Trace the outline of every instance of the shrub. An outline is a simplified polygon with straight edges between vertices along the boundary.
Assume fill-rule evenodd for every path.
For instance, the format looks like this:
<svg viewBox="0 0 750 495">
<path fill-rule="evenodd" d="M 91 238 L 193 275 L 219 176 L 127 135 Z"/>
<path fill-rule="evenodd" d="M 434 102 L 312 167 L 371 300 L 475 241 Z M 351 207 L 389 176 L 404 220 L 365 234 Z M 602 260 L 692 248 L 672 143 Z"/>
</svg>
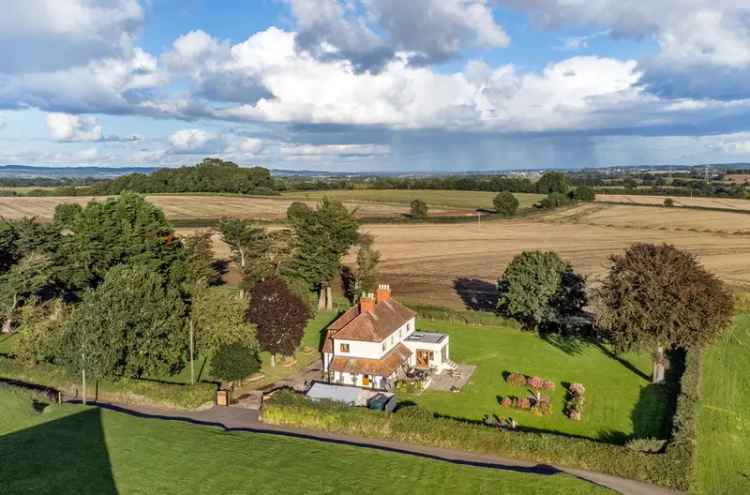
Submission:
<svg viewBox="0 0 750 495">
<path fill-rule="evenodd" d="M 625 444 L 626 448 L 637 452 L 652 453 L 659 453 L 665 446 L 668 440 L 653 438 L 637 438 L 629 441 Z"/>
<path fill-rule="evenodd" d="M 591 202 L 595 200 L 595 192 L 591 187 L 587 186 L 578 186 L 573 193 L 574 198 L 579 201 Z"/>
<path fill-rule="evenodd" d="M 218 348 L 211 361 L 212 375 L 221 380 L 235 382 L 243 379 L 260 370 L 260 362 L 257 351 L 254 347 L 241 344 L 223 344 Z"/>
<path fill-rule="evenodd" d="M 525 375 L 519 373 L 511 372 L 506 378 L 506 383 L 507 383 L 513 386 L 520 387 L 526 385 L 527 379 Z"/>
<path fill-rule="evenodd" d="M 675 205 L 674 200 L 671 198 L 666 198 L 663 203 L 665 207 L 674 207 Z"/>
<path fill-rule="evenodd" d="M 528 386 L 535 390 L 539 390 L 542 388 L 543 384 L 543 379 L 539 377 L 536 376 L 528 378 L 527 383 Z"/>
<path fill-rule="evenodd" d="M 503 397 L 500 403 L 501 407 L 506 408 L 511 408 L 513 405 L 513 399 L 509 396 L 505 396 L 507 397 Z"/>
<path fill-rule="evenodd" d="M 554 382 L 550 380 L 543 380 L 542 387 L 544 390 L 549 391 L 554 391 L 556 387 Z"/>
<path fill-rule="evenodd" d="M 531 407 L 531 403 L 529 399 L 527 398 L 521 398 L 516 401 L 516 406 L 518 409 L 525 410 L 529 410 Z"/>
<path fill-rule="evenodd" d="M 509 217 L 515 215 L 519 206 L 519 201 L 512 193 L 506 191 L 498 193 L 493 200 L 493 204 L 497 213 L 502 216 Z"/>
<path fill-rule="evenodd" d="M 579 396 L 582 396 L 585 392 L 585 388 L 583 384 L 579 383 L 573 383 L 568 388 L 571 394 Z"/>
<path fill-rule="evenodd" d="M 419 199 L 416 199 L 411 202 L 410 207 L 410 212 L 412 217 L 416 219 L 423 219 L 427 218 L 429 209 L 427 204 L 423 201 Z"/>
</svg>

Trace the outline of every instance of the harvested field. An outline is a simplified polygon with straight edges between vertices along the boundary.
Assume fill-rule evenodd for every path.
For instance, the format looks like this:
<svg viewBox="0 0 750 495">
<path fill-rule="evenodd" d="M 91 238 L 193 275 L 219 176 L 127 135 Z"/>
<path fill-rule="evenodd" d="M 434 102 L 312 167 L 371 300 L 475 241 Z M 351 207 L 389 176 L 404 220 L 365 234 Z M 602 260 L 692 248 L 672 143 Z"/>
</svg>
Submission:
<svg viewBox="0 0 750 495">
<path fill-rule="evenodd" d="M 572 263 L 575 269 L 595 279 L 605 274 L 609 255 L 622 252 L 634 242 L 670 243 L 696 254 L 705 265 L 727 282 L 736 286 L 750 286 L 750 244 L 747 237 L 707 233 L 675 232 L 639 228 L 623 229 L 591 225 L 569 224 L 546 224 L 535 221 L 489 221 L 478 230 L 475 225 L 367 225 L 362 228 L 375 237 L 377 247 L 382 253 L 381 272 L 383 280 L 392 284 L 396 293 L 401 294 L 403 298 L 431 304 L 461 306 L 461 298 L 454 287 L 456 281 L 466 296 L 478 290 L 492 291 L 498 277 L 513 257 L 524 250 L 553 250 Z"/>
<path fill-rule="evenodd" d="M 750 212 L 734 212 L 690 209 L 667 208 L 603 204 L 583 204 L 582 205 L 546 215 L 544 221 L 560 223 L 570 223 L 605 226 L 617 228 L 632 228 L 655 229 L 671 231 L 711 232 L 716 233 L 750 235 Z"/>
<path fill-rule="evenodd" d="M 364 225 L 361 230 L 374 235 L 376 247 L 382 254 L 380 269 L 382 281 L 392 285 L 396 294 L 406 301 L 455 307 L 464 307 L 463 298 L 469 299 L 479 293 L 492 292 L 498 277 L 513 257 L 524 250 L 549 250 L 556 251 L 593 282 L 605 273 L 609 256 L 622 252 L 634 242 L 670 243 L 696 254 L 705 265 L 733 287 L 750 287 L 750 240 L 748 236 L 686 231 L 671 231 L 640 227 L 624 228 L 626 217 L 620 227 L 567 223 L 552 223 L 543 217 L 539 220 L 524 219 L 483 223 L 480 229 L 474 224 Z M 215 248 L 217 257 L 229 257 L 228 248 L 216 237 Z M 637 222 L 650 208 L 631 207 L 633 215 L 631 222 Z M 177 233 L 186 234 L 196 229 L 179 229 Z M 227 281 L 236 282 L 236 277 L 231 272 Z M 698 214 L 708 212 L 689 211 Z"/>
<path fill-rule="evenodd" d="M 262 198 L 238 196 L 178 195 L 152 195 L 145 198 L 163 210 L 168 218 L 176 220 L 205 219 L 216 219 L 227 216 L 265 220 L 279 220 L 285 218 L 287 208 L 294 200 L 287 198 Z M 55 206 L 64 203 L 77 203 L 83 205 L 92 200 L 102 200 L 104 197 L 0 197 L 0 217 L 13 218 L 32 216 L 46 221 L 53 218 Z M 396 217 L 408 212 L 408 206 L 379 204 L 364 202 L 348 202 L 344 205 L 350 209 L 357 209 L 357 215 L 364 217 Z M 434 214 L 445 214 L 444 210 L 434 210 Z M 316 204 L 317 200 L 305 201 L 312 206 Z"/>
<path fill-rule="evenodd" d="M 420 199 L 426 202 L 430 208 L 467 209 L 493 209 L 493 200 L 497 193 L 493 192 L 464 191 L 450 190 L 386 190 L 364 189 L 362 190 L 344 190 L 328 191 L 294 192 L 284 193 L 284 197 L 311 200 L 320 199 L 326 196 L 343 201 L 368 202 L 397 205 L 402 204 L 407 206 L 415 199 Z M 540 194 L 514 193 L 520 204 L 520 208 L 530 208 L 545 196 Z"/>
<path fill-rule="evenodd" d="M 731 198 L 712 198 L 698 197 L 662 196 L 632 195 L 604 194 L 596 194 L 596 201 L 601 202 L 606 202 L 627 203 L 645 205 L 657 205 L 662 206 L 666 198 L 672 198 L 676 207 L 687 206 L 706 208 L 731 209 L 746 211 L 750 211 L 750 200 Z"/>
</svg>

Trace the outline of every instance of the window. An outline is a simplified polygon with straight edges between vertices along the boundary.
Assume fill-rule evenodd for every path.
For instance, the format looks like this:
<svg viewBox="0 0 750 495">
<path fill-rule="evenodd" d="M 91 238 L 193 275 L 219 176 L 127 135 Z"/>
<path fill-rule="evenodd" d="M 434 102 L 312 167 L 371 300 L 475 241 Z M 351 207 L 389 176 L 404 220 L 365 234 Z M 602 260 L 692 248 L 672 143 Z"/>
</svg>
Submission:
<svg viewBox="0 0 750 495">
<path fill-rule="evenodd" d="M 350 349 L 349 344 L 341 343 L 340 346 L 340 352 L 343 353 L 349 353 L 350 351 Z"/>
</svg>

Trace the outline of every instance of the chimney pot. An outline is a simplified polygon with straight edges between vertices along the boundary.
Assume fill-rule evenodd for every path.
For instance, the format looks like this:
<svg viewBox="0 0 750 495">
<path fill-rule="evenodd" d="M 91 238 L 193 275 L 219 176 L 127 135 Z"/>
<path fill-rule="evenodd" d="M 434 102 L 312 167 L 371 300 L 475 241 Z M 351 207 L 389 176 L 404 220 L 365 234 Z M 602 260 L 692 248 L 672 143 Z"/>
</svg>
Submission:
<svg viewBox="0 0 750 495">
<path fill-rule="evenodd" d="M 389 284 L 379 284 L 377 291 L 376 298 L 377 303 L 385 302 L 389 300 L 391 296 L 391 290 Z"/>
</svg>

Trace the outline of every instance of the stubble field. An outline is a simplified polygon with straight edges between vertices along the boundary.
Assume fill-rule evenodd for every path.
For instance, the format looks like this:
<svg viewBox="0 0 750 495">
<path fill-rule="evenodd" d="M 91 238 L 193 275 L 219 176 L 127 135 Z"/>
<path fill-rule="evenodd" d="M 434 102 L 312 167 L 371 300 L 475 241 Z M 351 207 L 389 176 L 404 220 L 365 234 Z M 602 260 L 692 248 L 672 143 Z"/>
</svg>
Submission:
<svg viewBox="0 0 750 495">
<path fill-rule="evenodd" d="M 679 207 L 684 206 L 704 208 L 730 209 L 746 211 L 750 211 L 750 200 L 733 198 L 716 198 L 694 197 L 666 196 L 632 195 L 604 194 L 596 194 L 596 200 L 602 202 L 607 202 L 626 203 L 644 205 L 654 205 L 663 206 L 664 200 L 668 197 L 673 199 L 675 206 Z"/>
<path fill-rule="evenodd" d="M 606 273 L 609 256 L 623 252 L 634 242 L 670 243 L 696 254 L 702 263 L 732 286 L 750 288 L 750 215 L 737 213 L 611 205 L 593 204 L 580 206 L 542 216 L 515 220 L 456 224 L 420 224 L 362 225 L 362 231 L 374 235 L 376 247 L 383 254 L 380 265 L 381 281 L 390 283 L 401 299 L 411 302 L 459 307 L 464 306 L 464 300 L 479 292 L 492 292 L 497 279 L 514 256 L 525 250 L 549 250 L 557 252 L 594 283 Z M 230 252 L 215 235 L 215 249 L 217 257 L 228 257 Z M 196 229 L 178 229 L 179 233 L 186 234 Z M 354 260 L 351 255 L 346 261 L 351 264 Z"/>
<path fill-rule="evenodd" d="M 181 195 L 151 195 L 145 197 L 148 201 L 163 209 L 168 219 L 174 220 L 217 219 L 226 216 L 273 221 L 285 218 L 287 209 L 294 199 L 288 198 L 261 198 L 241 196 Z M 13 219 L 26 216 L 35 217 L 41 220 L 49 220 L 53 218 L 55 206 L 64 203 L 77 203 L 83 206 L 92 200 L 102 201 L 104 197 L 0 197 L 0 217 Z M 363 217 L 398 217 L 408 212 L 408 206 L 353 201 L 344 203 L 347 208 L 357 210 L 357 215 Z M 312 206 L 318 203 L 316 199 L 304 201 Z M 434 213 L 442 213 L 441 209 Z"/>
</svg>

